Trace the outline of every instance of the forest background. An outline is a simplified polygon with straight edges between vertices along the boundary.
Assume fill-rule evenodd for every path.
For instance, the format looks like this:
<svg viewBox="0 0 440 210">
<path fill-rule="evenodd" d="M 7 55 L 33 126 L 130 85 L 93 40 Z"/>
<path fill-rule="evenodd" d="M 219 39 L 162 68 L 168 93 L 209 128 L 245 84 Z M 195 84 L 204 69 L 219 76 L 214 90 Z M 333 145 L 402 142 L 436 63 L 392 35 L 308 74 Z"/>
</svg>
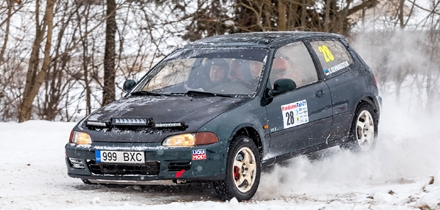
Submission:
<svg viewBox="0 0 440 210">
<path fill-rule="evenodd" d="M 394 94 L 399 101 L 400 90 L 405 86 L 412 92 L 412 103 L 424 109 L 431 110 L 440 105 L 440 54 L 440 0 L 253 0 L 71 0 L 67 1 L 47 0 L 0 0 L 0 121 L 12 121 L 23 122 L 29 120 L 76 121 L 102 106 L 123 97 L 122 84 L 126 79 L 138 79 L 163 57 L 177 47 L 201 38 L 224 34 L 263 31 L 317 31 L 343 34 L 374 70 L 382 92 Z"/>
</svg>

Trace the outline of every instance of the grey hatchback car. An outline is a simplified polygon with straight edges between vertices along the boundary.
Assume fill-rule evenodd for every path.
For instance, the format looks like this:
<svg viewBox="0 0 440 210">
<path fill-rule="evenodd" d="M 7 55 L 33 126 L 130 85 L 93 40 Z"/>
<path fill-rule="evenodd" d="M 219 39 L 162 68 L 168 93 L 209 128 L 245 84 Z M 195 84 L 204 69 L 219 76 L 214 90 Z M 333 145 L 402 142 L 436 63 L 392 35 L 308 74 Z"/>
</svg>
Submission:
<svg viewBox="0 0 440 210">
<path fill-rule="evenodd" d="M 380 114 L 381 100 L 373 72 L 342 36 L 334 34 L 306 32 L 262 32 L 225 35 L 207 38 L 194 42 L 172 52 L 150 70 L 138 81 L 129 80 L 124 83 L 125 97 L 101 108 L 83 119 L 73 128 L 69 141 L 65 147 L 68 176 L 82 179 L 85 183 L 129 181 L 135 182 L 166 181 L 177 183 L 212 182 L 215 190 L 221 199 L 226 200 L 236 197 L 239 201 L 252 199 L 258 188 L 262 169 L 295 156 L 334 146 L 340 146 L 357 151 L 369 151 L 375 146 Z"/>
</svg>

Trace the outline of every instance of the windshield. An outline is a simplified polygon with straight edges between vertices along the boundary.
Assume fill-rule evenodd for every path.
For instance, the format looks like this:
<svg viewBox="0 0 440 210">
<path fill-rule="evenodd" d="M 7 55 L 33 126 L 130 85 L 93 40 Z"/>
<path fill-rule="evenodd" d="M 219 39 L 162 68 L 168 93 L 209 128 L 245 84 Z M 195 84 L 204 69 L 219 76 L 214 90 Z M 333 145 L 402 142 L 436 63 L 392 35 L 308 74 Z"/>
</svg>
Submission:
<svg viewBox="0 0 440 210">
<path fill-rule="evenodd" d="M 221 48 L 215 49 L 183 49 L 173 53 L 157 66 L 149 72 L 147 76 L 141 81 L 139 86 L 132 92 L 144 92 L 166 94 L 185 94 L 189 92 L 207 92 L 220 95 L 254 95 L 259 84 L 262 70 L 268 51 L 264 49 Z"/>
</svg>

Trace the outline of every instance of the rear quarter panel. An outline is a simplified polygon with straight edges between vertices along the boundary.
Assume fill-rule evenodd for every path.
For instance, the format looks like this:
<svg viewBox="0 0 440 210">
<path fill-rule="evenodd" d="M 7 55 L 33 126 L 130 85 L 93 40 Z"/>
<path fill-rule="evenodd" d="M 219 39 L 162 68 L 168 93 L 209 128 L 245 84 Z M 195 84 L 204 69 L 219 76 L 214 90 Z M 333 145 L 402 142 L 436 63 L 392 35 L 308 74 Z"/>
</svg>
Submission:
<svg viewBox="0 0 440 210">
<path fill-rule="evenodd" d="M 329 87 L 332 96 L 333 114 L 333 122 L 330 140 L 344 140 L 344 138 L 348 137 L 355 112 L 357 107 L 361 101 L 365 101 L 371 104 L 374 108 L 378 110 L 376 99 L 378 95 L 378 91 L 374 81 L 374 76 L 371 70 L 362 62 L 360 58 L 354 50 L 349 48 L 350 54 L 352 55 L 354 63 L 349 68 L 349 70 L 339 75 L 326 79 L 326 82 Z"/>
</svg>

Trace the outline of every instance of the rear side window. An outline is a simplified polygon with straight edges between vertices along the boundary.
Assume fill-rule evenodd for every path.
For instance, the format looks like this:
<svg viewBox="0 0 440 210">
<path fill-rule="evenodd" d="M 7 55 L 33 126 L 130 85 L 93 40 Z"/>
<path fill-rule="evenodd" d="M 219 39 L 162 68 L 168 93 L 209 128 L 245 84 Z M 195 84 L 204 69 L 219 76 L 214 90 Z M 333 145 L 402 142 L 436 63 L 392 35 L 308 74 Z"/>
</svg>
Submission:
<svg viewBox="0 0 440 210">
<path fill-rule="evenodd" d="M 326 41 L 311 41 L 311 45 L 318 57 L 325 75 L 330 75 L 347 69 L 353 62 L 353 60 L 346 48 L 339 41 L 331 40 Z"/>
</svg>

